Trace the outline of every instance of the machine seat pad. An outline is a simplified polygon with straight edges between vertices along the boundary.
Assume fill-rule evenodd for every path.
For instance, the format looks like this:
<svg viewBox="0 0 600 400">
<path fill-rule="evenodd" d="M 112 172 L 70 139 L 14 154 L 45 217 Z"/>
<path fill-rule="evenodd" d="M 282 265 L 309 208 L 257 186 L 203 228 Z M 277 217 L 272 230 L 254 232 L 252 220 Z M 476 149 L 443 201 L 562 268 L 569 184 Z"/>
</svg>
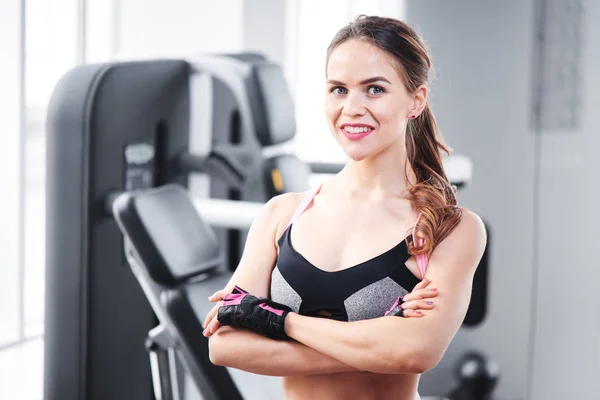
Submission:
<svg viewBox="0 0 600 400">
<path fill-rule="evenodd" d="M 156 283 L 169 287 L 175 286 L 201 274 L 209 273 L 217 268 L 222 262 L 220 247 L 214 232 L 200 217 L 186 190 L 176 183 L 137 192 L 130 192 L 120 195 L 115 202 L 113 207 L 119 223 L 136 250 L 151 277 Z"/>
</svg>

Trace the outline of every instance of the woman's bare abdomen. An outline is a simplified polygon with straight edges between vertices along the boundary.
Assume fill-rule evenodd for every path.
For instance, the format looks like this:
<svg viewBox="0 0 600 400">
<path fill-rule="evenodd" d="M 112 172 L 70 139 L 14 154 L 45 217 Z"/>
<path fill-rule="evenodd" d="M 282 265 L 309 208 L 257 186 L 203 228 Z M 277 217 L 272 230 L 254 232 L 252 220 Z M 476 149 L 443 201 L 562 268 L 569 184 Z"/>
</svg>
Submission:
<svg viewBox="0 0 600 400">
<path fill-rule="evenodd" d="M 333 374 L 283 377 L 283 386 L 286 400 L 349 400 L 418 400 L 419 396 L 417 392 L 419 375 L 385 375 L 362 372 L 349 372 Z"/>
</svg>

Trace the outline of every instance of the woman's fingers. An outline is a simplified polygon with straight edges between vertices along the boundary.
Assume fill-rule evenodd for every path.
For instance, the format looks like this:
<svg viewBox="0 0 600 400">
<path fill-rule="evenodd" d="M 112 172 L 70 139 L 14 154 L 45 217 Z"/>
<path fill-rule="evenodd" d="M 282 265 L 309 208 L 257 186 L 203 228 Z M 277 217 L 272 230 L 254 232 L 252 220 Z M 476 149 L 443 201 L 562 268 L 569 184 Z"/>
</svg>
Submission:
<svg viewBox="0 0 600 400">
<path fill-rule="evenodd" d="M 218 302 L 209 313 L 205 322 L 203 325 L 204 328 L 203 335 L 208 337 L 218 330 L 220 326 L 217 316 L 218 311 L 220 306 L 221 306 L 222 302 Z M 209 318 L 210 315 L 210 320 Z"/>
<path fill-rule="evenodd" d="M 219 329 L 220 325 L 218 319 L 216 317 L 212 319 L 212 320 L 208 325 L 206 329 L 204 330 L 203 335 L 207 337 L 211 336 L 213 334 Z"/>
<path fill-rule="evenodd" d="M 220 308 L 220 303 L 219 303 L 212 308 L 207 315 L 202 326 L 206 329 L 206 328 L 208 325 L 215 317 L 218 312 L 219 306 Z"/>
<path fill-rule="evenodd" d="M 216 292 L 208 298 L 210 302 L 214 302 L 221 301 L 225 295 L 225 291 L 226 290 L 222 289 Z"/>
<path fill-rule="evenodd" d="M 420 289 L 412 292 L 404 296 L 403 299 L 406 303 L 406 301 L 420 300 L 420 299 L 436 297 L 439 294 L 436 288 L 428 289 L 430 288 L 426 288 L 424 289 Z"/>
<path fill-rule="evenodd" d="M 207 326 L 217 313 L 220 306 L 220 304 L 216 304 L 207 315 L 202 325 L 205 330 Z M 221 289 L 214 293 L 213 295 L 209 296 L 208 300 L 211 302 L 219 302 L 222 300 L 226 293 L 225 289 Z"/>
<path fill-rule="evenodd" d="M 424 315 L 421 311 L 417 310 L 407 309 L 403 311 L 403 316 L 406 318 L 419 318 L 424 316 Z"/>
<path fill-rule="evenodd" d="M 429 279 L 425 278 L 424 278 L 413 288 L 413 292 L 420 289 L 426 288 L 431 282 Z"/>
<path fill-rule="evenodd" d="M 412 300 L 414 301 L 405 302 L 402 304 L 402 308 L 406 311 L 407 310 L 430 310 L 434 308 L 434 302 L 429 300 Z"/>
</svg>

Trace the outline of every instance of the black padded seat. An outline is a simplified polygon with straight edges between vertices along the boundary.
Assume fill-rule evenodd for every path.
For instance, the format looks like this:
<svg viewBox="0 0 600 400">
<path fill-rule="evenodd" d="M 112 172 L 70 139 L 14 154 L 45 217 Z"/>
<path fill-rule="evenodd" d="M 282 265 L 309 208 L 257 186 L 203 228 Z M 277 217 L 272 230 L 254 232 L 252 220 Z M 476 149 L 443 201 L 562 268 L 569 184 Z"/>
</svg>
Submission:
<svg viewBox="0 0 600 400">
<path fill-rule="evenodd" d="M 207 298 L 216 291 L 225 287 L 231 277 L 231 273 L 220 271 L 218 267 L 222 262 L 217 241 L 213 231 L 200 217 L 187 192 L 181 185 L 171 184 L 161 187 L 124 193 L 115 200 L 113 208 L 116 220 L 125 237 L 127 257 L 132 270 L 160 322 L 158 327 L 150 331 L 147 346 L 149 351 L 165 355 L 174 349 L 205 400 L 241 400 L 242 396 L 226 368 L 217 366 L 210 362 L 208 351 L 208 339 L 202 335 L 202 321 L 213 305 Z M 171 390 L 170 385 L 165 384 L 165 377 L 160 375 L 160 384 Z M 165 371 L 165 365 L 158 367 L 157 376 Z"/>
</svg>

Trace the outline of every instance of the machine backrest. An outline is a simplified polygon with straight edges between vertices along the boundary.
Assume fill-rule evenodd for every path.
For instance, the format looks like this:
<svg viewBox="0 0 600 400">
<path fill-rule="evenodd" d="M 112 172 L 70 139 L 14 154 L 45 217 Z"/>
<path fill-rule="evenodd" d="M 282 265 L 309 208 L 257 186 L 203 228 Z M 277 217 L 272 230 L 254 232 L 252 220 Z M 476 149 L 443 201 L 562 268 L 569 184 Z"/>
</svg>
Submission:
<svg viewBox="0 0 600 400">
<path fill-rule="evenodd" d="M 125 193 L 118 197 L 113 206 L 115 217 L 120 227 L 126 234 L 142 260 L 151 278 L 158 284 L 169 287 L 180 283 L 198 275 L 211 272 L 223 262 L 219 249 L 219 244 L 212 229 L 202 221 L 187 192 L 181 185 L 170 184 L 164 186 L 143 191 Z"/>
<path fill-rule="evenodd" d="M 296 125 L 294 105 L 283 71 L 279 65 L 271 63 L 252 63 L 252 80 L 247 81 L 249 101 L 253 117 L 257 138 L 263 147 L 284 143 L 294 138 L 296 131 Z"/>
<path fill-rule="evenodd" d="M 246 61 L 252 70 L 251 74 L 246 80 L 246 90 L 256 137 L 262 147 L 269 147 L 284 143 L 293 139 L 296 133 L 296 124 L 294 103 L 282 68 L 278 65 L 273 63 L 256 61 Z M 264 167 L 265 201 L 277 195 L 288 192 L 302 192 L 309 189 L 310 166 L 293 154 L 277 154 L 266 159 Z"/>
</svg>

